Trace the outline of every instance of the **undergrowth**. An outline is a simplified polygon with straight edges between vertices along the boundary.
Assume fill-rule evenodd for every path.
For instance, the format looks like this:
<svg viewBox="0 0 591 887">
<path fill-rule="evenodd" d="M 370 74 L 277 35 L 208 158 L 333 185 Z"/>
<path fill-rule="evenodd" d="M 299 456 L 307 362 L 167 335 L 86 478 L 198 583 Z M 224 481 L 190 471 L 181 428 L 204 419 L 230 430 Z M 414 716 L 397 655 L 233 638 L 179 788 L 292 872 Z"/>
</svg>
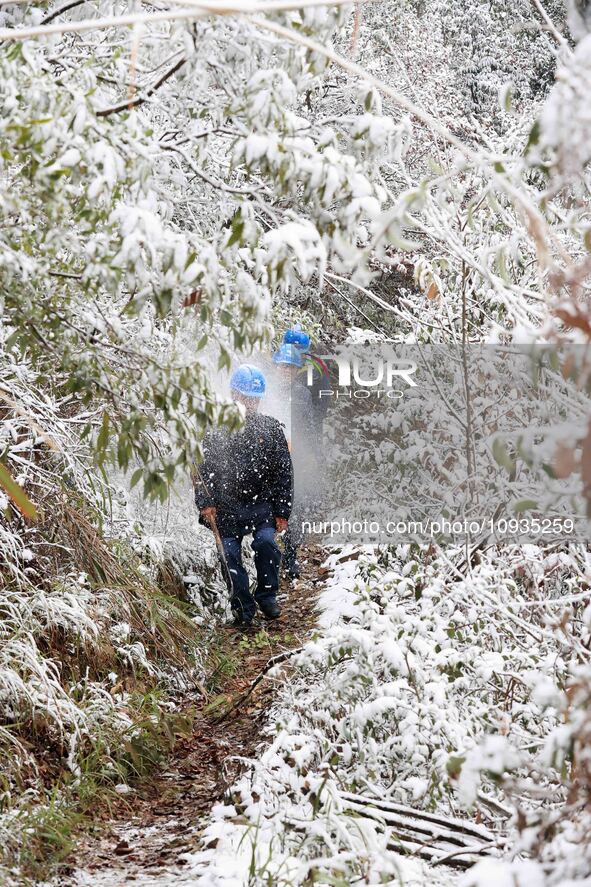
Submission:
<svg viewBox="0 0 591 887">
<path fill-rule="evenodd" d="M 54 489 L 51 506 L 43 509 L 44 518 L 32 528 L 8 508 L 1 523 L 4 539 L 11 534 L 20 557 L 21 573 L 0 572 L 0 883 L 32 883 L 59 867 L 71 851 L 74 834 L 97 821 L 97 811 L 106 810 L 124 788 L 157 768 L 174 747 L 177 738 L 191 731 L 191 715 L 176 711 L 177 694 L 194 684 L 201 672 L 200 630 L 194 621 L 191 604 L 170 595 L 159 587 L 154 572 L 128 545 L 102 535 L 99 515 L 82 497 Z"/>
<path fill-rule="evenodd" d="M 10 811 L 0 870 L 0 884 L 16 879 L 17 884 L 33 884 L 68 866 L 77 837 L 84 831 L 101 829 L 103 821 L 109 821 L 115 802 L 121 804 L 120 790 L 144 778 L 161 766 L 173 750 L 178 739 L 191 735 L 192 717 L 189 711 L 176 712 L 157 689 L 129 695 L 128 708 L 131 723 L 129 729 L 118 737 L 119 743 L 113 747 L 111 736 L 96 736 L 85 754 L 78 758 L 79 773 L 76 777 L 67 769 L 61 771 L 47 786 L 25 793 L 16 807 Z"/>
</svg>

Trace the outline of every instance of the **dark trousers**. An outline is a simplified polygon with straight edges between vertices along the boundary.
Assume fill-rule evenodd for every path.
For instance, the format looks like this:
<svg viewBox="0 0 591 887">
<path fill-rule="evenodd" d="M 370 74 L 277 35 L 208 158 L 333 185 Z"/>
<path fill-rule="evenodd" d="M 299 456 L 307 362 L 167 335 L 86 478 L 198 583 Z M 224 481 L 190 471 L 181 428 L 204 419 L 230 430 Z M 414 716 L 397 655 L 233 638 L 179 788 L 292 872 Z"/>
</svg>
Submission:
<svg viewBox="0 0 591 887">
<path fill-rule="evenodd" d="M 297 560 L 297 551 L 303 540 L 302 522 L 305 518 L 306 512 L 306 503 L 300 501 L 295 503 L 291 517 L 288 524 L 288 528 L 283 537 L 284 542 L 283 557 L 283 568 L 289 573 L 294 572 L 299 568 L 299 564 Z"/>
<path fill-rule="evenodd" d="M 248 574 L 242 563 L 242 539 L 252 531 L 247 528 L 241 529 L 233 535 L 221 537 L 229 575 L 228 585 L 231 597 L 231 608 L 237 618 L 245 622 L 250 622 L 255 615 L 257 603 L 262 609 L 276 601 L 276 595 L 279 585 L 279 569 L 281 554 L 275 542 L 275 529 L 268 526 L 255 528 L 251 545 L 254 553 L 257 581 L 254 597 L 250 594 Z"/>
</svg>

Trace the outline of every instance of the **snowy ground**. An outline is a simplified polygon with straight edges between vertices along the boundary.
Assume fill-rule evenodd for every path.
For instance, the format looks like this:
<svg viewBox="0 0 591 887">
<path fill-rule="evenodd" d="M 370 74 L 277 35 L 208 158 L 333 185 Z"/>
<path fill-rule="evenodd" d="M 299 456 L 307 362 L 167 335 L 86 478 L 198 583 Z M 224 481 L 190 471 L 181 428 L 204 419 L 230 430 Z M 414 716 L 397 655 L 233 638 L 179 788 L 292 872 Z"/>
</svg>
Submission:
<svg viewBox="0 0 591 887">
<path fill-rule="evenodd" d="M 427 553 L 409 545 L 393 550 L 341 548 L 327 559 L 328 574 L 315 613 L 313 592 L 307 599 L 307 622 L 296 614 L 300 636 L 315 623 L 301 651 L 276 675 L 278 685 L 261 734 L 261 751 L 244 753 L 244 769 L 220 801 L 189 814 L 189 825 L 174 853 L 175 864 L 152 874 L 146 869 L 122 880 L 119 869 L 79 872 L 71 883 L 79 887 L 135 882 L 144 887 L 185 884 L 201 887 L 290 887 L 296 885 L 404 884 L 419 887 L 556 887 L 588 885 L 586 862 L 569 824 L 531 860 L 536 824 L 544 823 L 545 785 L 535 782 L 544 762 L 560 762 L 568 732 L 561 714 L 558 684 L 564 682 L 571 642 L 549 631 L 535 604 L 538 584 L 550 575 L 556 554 L 531 546 L 483 553 L 479 563 L 462 574 L 452 559 L 461 563 L 462 550 Z M 543 861 L 557 851 L 564 857 L 563 876 L 555 876 Z M 148 835 L 123 829 L 121 839 L 140 845 Z M 558 774 L 553 775 L 551 816 L 560 801 Z M 306 596 L 299 595 L 289 605 L 301 608 Z"/>
<path fill-rule="evenodd" d="M 344 885 L 360 880 L 367 884 L 403 884 L 412 887 L 440 887 L 459 883 L 462 876 L 443 866 L 435 869 L 424 861 L 399 854 L 388 845 L 392 833 L 370 818 L 351 816 L 340 800 L 337 783 L 314 765 L 325 739 L 317 731 L 306 732 L 294 701 L 311 692 L 322 697 L 330 687 L 331 671 L 322 670 L 314 676 L 315 685 L 298 671 L 282 687 L 268 721 L 268 746 L 229 792 L 228 802 L 214 806 L 207 822 L 196 822 L 194 832 L 185 834 L 187 845 L 201 848 L 196 852 L 179 853 L 176 865 L 156 873 L 131 873 L 124 881 L 147 887 L 162 887 L 173 884 L 192 884 L 201 887 L 242 887 L 247 884 L 299 885 L 312 878 L 314 883 Z M 328 561 L 333 570 L 319 598 L 318 634 L 313 637 L 298 658 L 301 663 L 314 656 L 317 645 L 358 615 L 359 553 L 342 550 Z M 79 871 L 66 882 L 81 887 L 112 887 L 122 881 L 120 868 L 89 872 Z M 133 847 L 150 837 L 146 831 L 122 827 L 116 833 Z M 368 552 L 361 559 L 371 563 L 372 555 Z"/>
</svg>

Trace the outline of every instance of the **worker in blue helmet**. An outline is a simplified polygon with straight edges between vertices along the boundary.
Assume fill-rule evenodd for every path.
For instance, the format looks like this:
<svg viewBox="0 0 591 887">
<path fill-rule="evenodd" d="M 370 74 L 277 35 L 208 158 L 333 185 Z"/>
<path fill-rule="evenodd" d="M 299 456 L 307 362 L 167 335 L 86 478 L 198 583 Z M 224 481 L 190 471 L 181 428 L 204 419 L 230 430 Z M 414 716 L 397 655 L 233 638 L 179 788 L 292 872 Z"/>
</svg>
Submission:
<svg viewBox="0 0 591 887">
<path fill-rule="evenodd" d="M 211 431 L 204 441 L 203 460 L 196 477 L 195 498 L 201 521 L 213 531 L 220 551 L 224 575 L 230 592 L 235 627 L 251 626 L 257 606 L 268 620 L 281 616 L 277 598 L 281 554 L 275 540 L 276 533 L 285 533 L 292 508 L 293 470 L 288 445 L 281 425 L 277 420 L 259 413 L 259 407 L 266 390 L 266 378 L 257 367 L 245 364 L 235 369 L 230 381 L 232 396 L 245 410 L 245 423 L 238 432 L 231 433 L 226 429 Z M 256 588 L 253 596 L 249 588 L 249 579 L 242 560 L 242 540 L 251 533 L 256 572 Z"/>
<path fill-rule="evenodd" d="M 285 334 L 283 342 L 273 357 L 277 372 L 276 386 L 278 398 L 284 409 L 282 416 L 290 446 L 294 472 L 294 503 L 292 517 L 284 537 L 283 569 L 289 578 L 299 578 L 301 569 L 297 554 L 302 540 L 302 520 L 306 517 L 319 486 L 317 448 L 314 420 L 314 410 L 311 395 L 302 372 L 303 364 L 302 347 L 309 345 L 309 337 L 299 330 L 292 330 Z M 286 337 L 293 340 L 286 342 Z"/>
<path fill-rule="evenodd" d="M 239 396 L 236 399 L 241 401 L 245 406 L 247 410 L 251 410 L 257 405 L 256 401 L 264 396 L 266 391 L 266 380 L 264 374 L 257 367 L 246 364 L 238 367 L 232 375 L 230 382 L 231 390 Z"/>
<path fill-rule="evenodd" d="M 295 344 L 289 344 L 284 342 L 276 353 L 273 354 L 273 361 L 276 365 L 288 368 L 293 367 L 297 369 L 302 368 L 303 362 L 300 350 Z M 290 379 L 293 374 L 290 369 L 289 375 Z"/>
<path fill-rule="evenodd" d="M 310 338 L 309 334 L 302 330 L 300 325 L 296 324 L 291 328 L 285 331 L 283 338 L 283 344 L 295 345 L 300 351 L 306 351 L 310 345 Z"/>
<path fill-rule="evenodd" d="M 320 396 L 320 392 L 330 386 L 328 381 L 310 361 L 307 368 L 310 372 L 309 389 L 312 400 L 313 412 L 313 419 L 317 440 L 318 447 L 320 451 L 323 435 L 323 426 L 329 404 L 330 398 Z M 311 343 L 311 336 L 302 329 L 300 324 L 296 324 L 291 328 L 286 330 L 283 336 L 283 344 L 295 346 L 303 358 L 310 357 L 309 351 Z"/>
</svg>

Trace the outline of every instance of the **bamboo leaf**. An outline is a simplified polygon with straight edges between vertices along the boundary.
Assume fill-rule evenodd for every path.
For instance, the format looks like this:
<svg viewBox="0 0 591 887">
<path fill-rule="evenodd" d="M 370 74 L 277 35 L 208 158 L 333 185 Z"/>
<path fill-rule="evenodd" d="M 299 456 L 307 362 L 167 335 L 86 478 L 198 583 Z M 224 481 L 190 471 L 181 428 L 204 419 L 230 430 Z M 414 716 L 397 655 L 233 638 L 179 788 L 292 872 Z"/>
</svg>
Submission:
<svg viewBox="0 0 591 887">
<path fill-rule="evenodd" d="M 38 511 L 23 489 L 14 479 L 6 467 L 0 462 L 0 484 L 4 489 L 24 516 L 32 520 L 36 520 L 38 516 Z"/>
</svg>

